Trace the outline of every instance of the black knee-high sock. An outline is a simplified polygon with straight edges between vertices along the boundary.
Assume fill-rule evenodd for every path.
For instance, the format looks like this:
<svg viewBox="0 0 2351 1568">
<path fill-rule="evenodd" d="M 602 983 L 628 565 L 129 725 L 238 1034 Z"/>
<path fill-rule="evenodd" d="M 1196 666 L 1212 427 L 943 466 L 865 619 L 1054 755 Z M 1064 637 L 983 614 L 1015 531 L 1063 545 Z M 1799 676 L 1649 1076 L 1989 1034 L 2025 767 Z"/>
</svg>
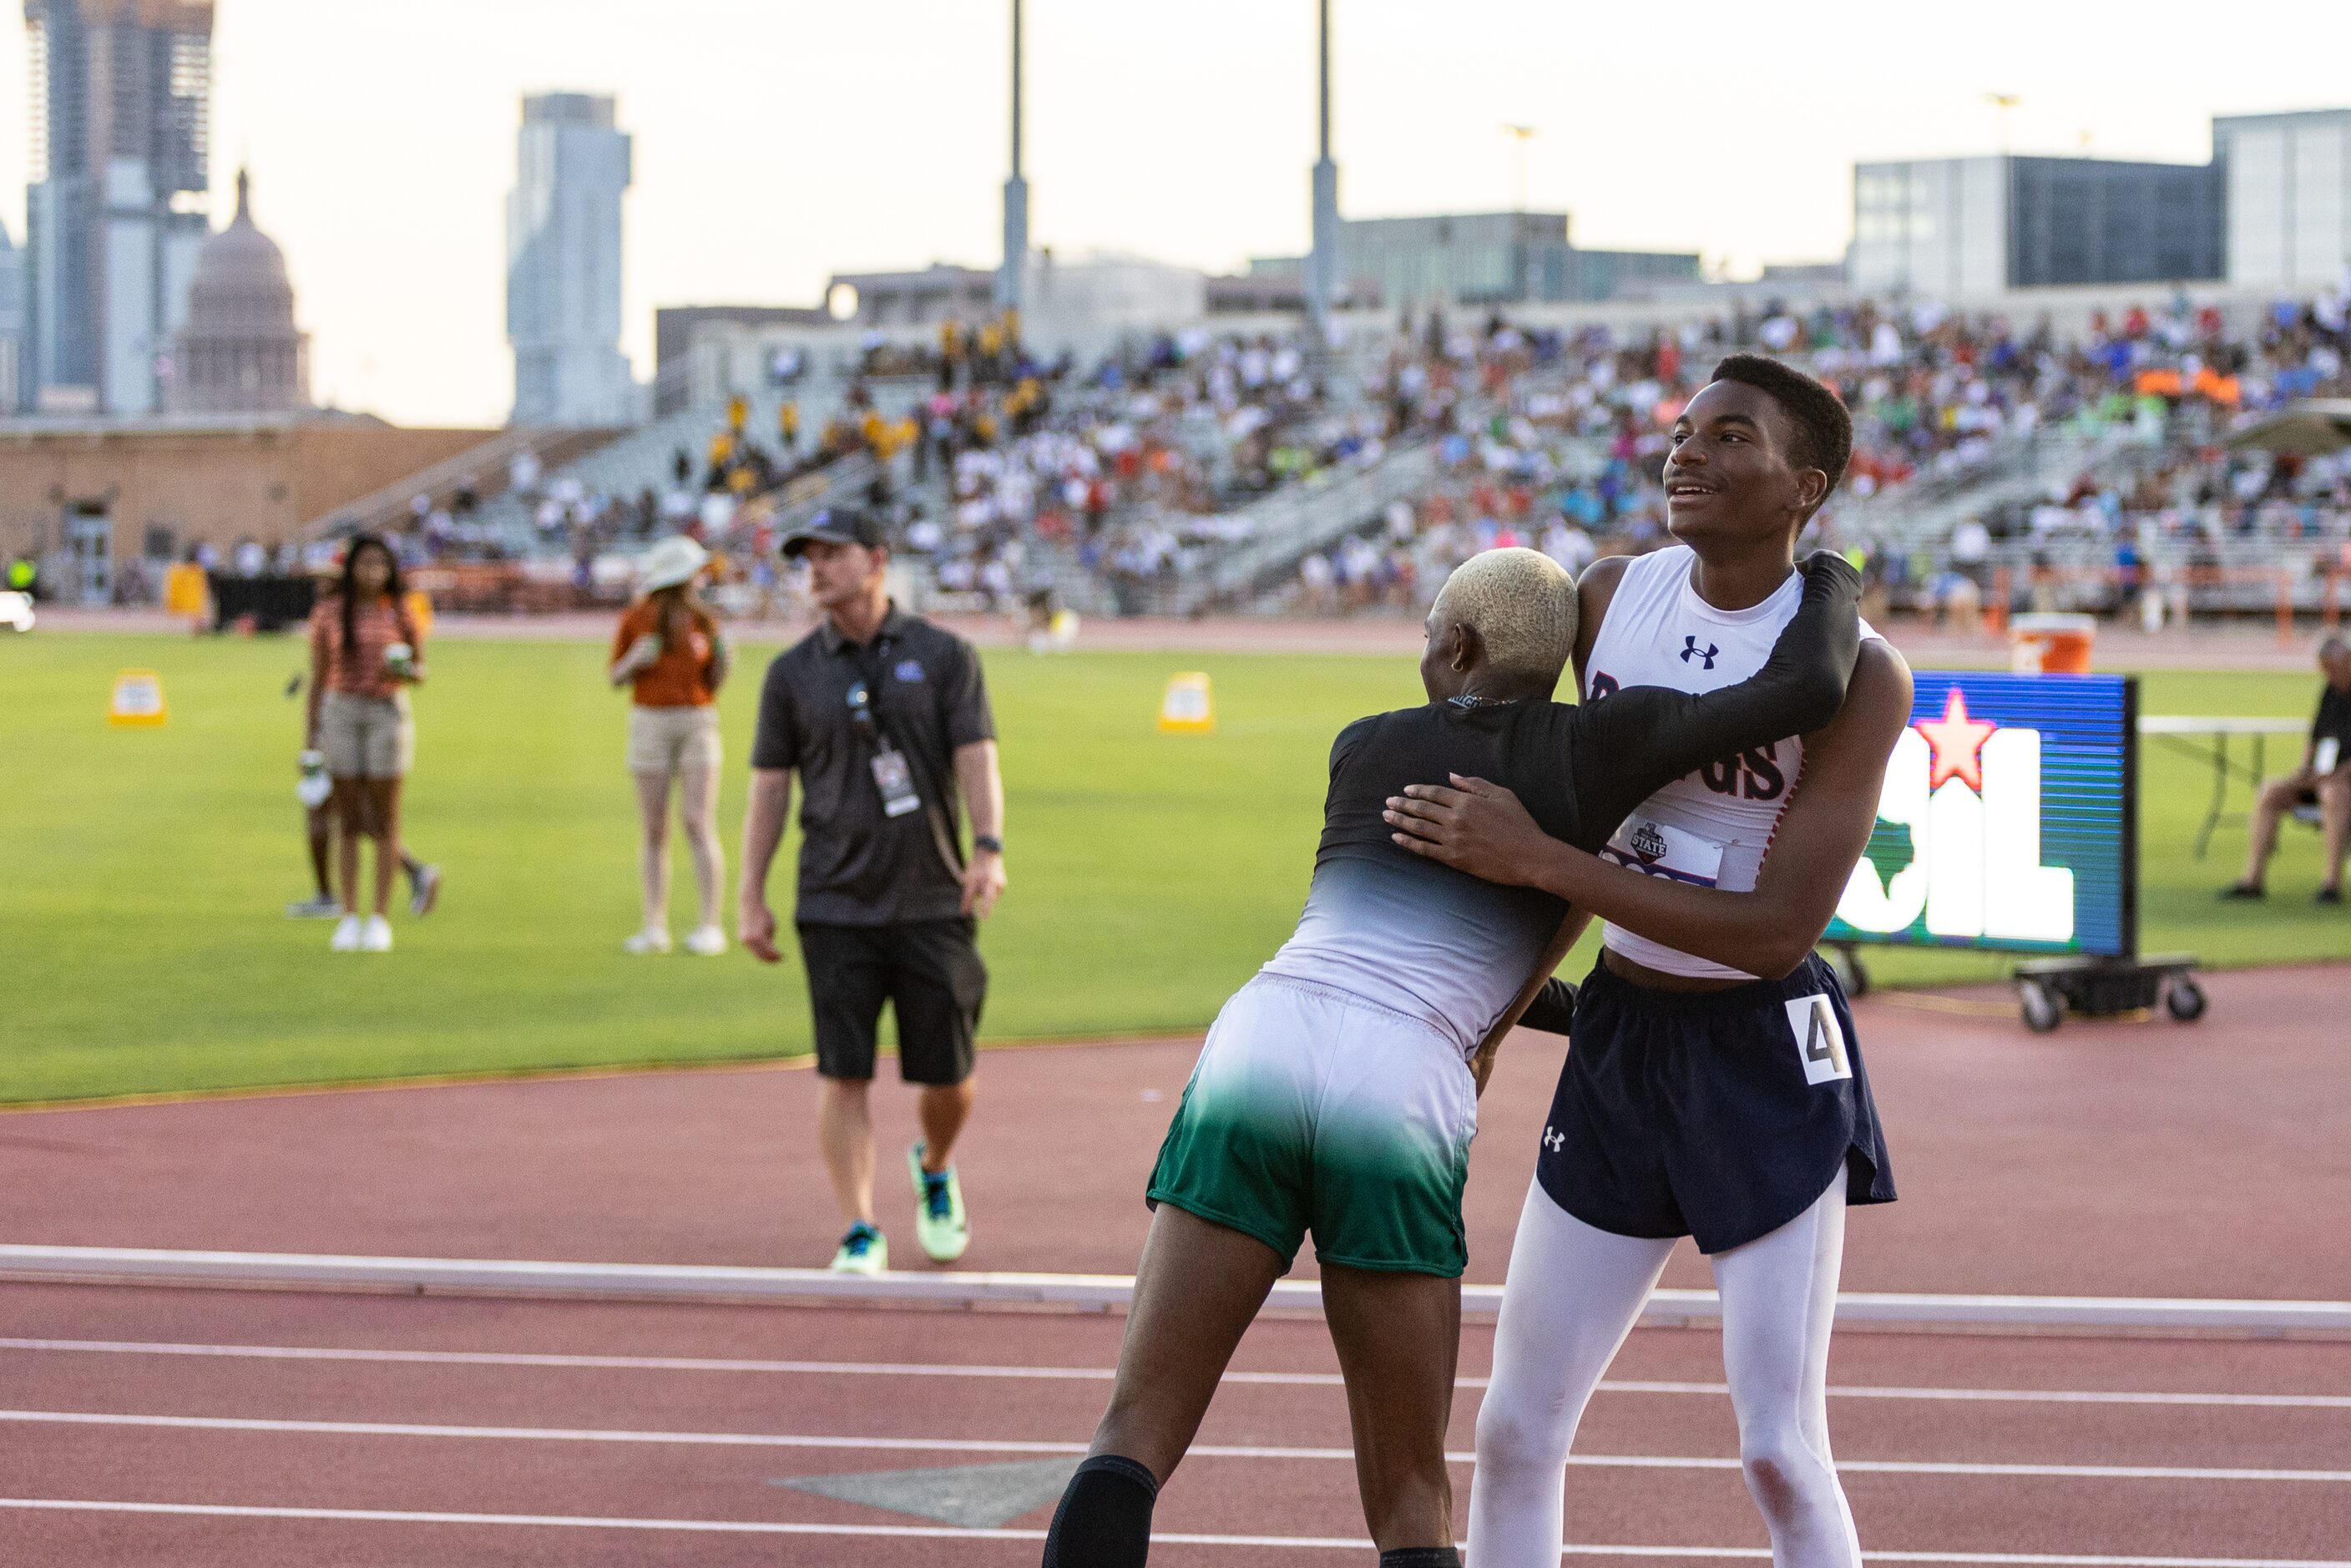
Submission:
<svg viewBox="0 0 2351 1568">
<path fill-rule="evenodd" d="M 1383 1552 L 1379 1559 L 1380 1568 L 1461 1568 L 1458 1549 L 1450 1545 L 1436 1547 L 1400 1548 Z"/>
<path fill-rule="evenodd" d="M 1159 1483 L 1146 1466 L 1116 1455 L 1099 1455 L 1085 1459 L 1074 1474 L 1059 1506 L 1045 1543 L 1041 1568 L 1144 1568 L 1148 1553 L 1151 1519 Z"/>
</svg>

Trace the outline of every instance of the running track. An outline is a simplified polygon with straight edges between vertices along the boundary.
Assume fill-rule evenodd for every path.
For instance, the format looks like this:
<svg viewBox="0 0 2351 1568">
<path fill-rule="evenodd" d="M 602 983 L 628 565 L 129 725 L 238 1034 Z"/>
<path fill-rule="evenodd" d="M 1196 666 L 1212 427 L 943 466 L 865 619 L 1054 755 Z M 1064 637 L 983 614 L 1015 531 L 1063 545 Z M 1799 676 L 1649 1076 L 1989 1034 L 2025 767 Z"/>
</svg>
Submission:
<svg viewBox="0 0 2351 1568">
<path fill-rule="evenodd" d="M 773 1484 L 789 1478 L 1052 1459 L 1084 1444 L 1116 1351 L 1116 1319 L 1075 1315 L 484 1301 L 26 1285 L 0 1286 L 0 1562 L 116 1564 L 1029 1564 L 1048 1505 L 977 1531 Z M 2340 969 L 2219 977 L 2205 1026 L 2081 1027 L 2036 1041 L 2002 1019 L 1867 1004 L 1861 1022 L 1893 1135 L 1904 1203 L 1855 1215 L 1847 1284 L 1857 1289 L 2339 1298 L 2351 1291 L 2351 1058 L 2339 1046 Z M 0 1212 L 13 1241 L 705 1261 L 805 1262 L 830 1231 L 812 1167 L 786 1136 L 806 1112 L 806 1075 L 774 1071 L 664 1075 L 29 1114 L 0 1118 Z M 1849 1333 L 1831 1364 L 1837 1454 L 1874 1560 L 2105 1565 L 2351 1563 L 2351 1343 Z M 1180 1044 L 994 1055 L 969 1163 L 978 1267 L 1124 1270 L 1141 1222 L 1133 1193 L 1189 1054 Z M 1318 1322 L 1261 1323 L 1160 1512 L 1162 1564 L 1364 1562 L 1342 1400 Z M 1569 1538 L 1593 1563 L 1760 1560 L 1763 1537 L 1744 1496 L 1714 1333 L 1658 1328 L 1636 1332 L 1587 1419 L 1570 1480 Z M 1472 1181 L 1473 1279 L 1498 1279 L 1554 1057 L 1521 1036 L 1489 1096 Z M 1468 1449 L 1489 1332 L 1469 1327 L 1451 1443 Z"/>
</svg>

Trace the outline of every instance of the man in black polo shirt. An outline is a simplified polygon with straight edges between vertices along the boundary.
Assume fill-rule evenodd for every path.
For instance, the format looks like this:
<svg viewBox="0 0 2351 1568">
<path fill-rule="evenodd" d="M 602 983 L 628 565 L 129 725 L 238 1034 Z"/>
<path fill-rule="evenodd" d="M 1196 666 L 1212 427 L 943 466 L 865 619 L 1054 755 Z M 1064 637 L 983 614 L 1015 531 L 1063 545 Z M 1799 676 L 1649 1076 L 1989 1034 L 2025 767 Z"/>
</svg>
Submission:
<svg viewBox="0 0 2351 1568">
<path fill-rule="evenodd" d="M 844 507 L 819 513 L 780 546 L 785 558 L 807 559 L 812 595 L 827 621 L 770 664 L 763 688 L 744 835 L 738 931 L 746 946 L 767 962 L 780 960 L 764 885 L 789 813 L 794 772 L 802 779 L 802 841 L 795 917 L 809 978 L 821 1088 L 819 1140 L 848 1229 L 831 1267 L 868 1274 L 887 1268 L 887 1244 L 873 1220 L 873 1140 L 868 1105 L 880 1009 L 886 998 L 896 1015 L 902 1079 L 918 1085 L 923 1138 L 908 1151 L 922 1248 L 937 1263 L 959 1259 L 969 1240 L 963 1200 L 949 1154 L 972 1104 L 973 1040 L 987 982 L 973 935 L 1003 890 L 1002 793 L 990 711 L 976 652 L 958 636 L 894 606 L 885 591 L 886 538 L 875 519 Z M 961 850 L 958 818 L 970 816 L 972 852 Z"/>
<path fill-rule="evenodd" d="M 2267 863 L 2276 849 L 2282 819 L 2297 810 L 2316 807 L 2324 836 L 2322 878 L 2315 902 L 2340 905 L 2346 851 L 2351 851 L 2351 643 L 2334 634 L 2322 643 L 2317 658 L 2325 680 L 2304 756 L 2294 774 L 2270 781 L 2260 790 L 2251 827 L 2248 859 L 2243 878 L 2222 891 L 2221 897 L 2237 901 L 2265 897 Z"/>
</svg>

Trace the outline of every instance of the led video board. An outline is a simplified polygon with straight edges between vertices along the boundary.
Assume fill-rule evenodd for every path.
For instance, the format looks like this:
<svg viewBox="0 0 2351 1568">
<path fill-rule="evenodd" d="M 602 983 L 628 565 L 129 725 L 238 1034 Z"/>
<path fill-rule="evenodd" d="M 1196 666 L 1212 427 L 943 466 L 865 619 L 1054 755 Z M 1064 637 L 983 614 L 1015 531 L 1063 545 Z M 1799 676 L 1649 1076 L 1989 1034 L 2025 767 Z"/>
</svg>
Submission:
<svg viewBox="0 0 2351 1568">
<path fill-rule="evenodd" d="M 2029 954 L 2135 955 L 2137 948 L 2137 685 L 2131 677 L 1917 672 L 1912 721 L 1892 752 L 1876 827 L 1823 941 L 1940 946 Z"/>
</svg>

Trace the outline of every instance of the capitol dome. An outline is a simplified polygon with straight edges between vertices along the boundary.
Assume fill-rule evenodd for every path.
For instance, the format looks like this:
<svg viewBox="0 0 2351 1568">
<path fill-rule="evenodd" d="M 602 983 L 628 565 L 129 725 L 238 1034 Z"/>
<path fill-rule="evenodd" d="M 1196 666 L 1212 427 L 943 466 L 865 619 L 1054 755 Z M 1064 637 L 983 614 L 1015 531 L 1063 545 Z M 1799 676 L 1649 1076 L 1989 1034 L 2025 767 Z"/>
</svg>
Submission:
<svg viewBox="0 0 2351 1568">
<path fill-rule="evenodd" d="M 252 221 L 248 174 L 240 171 L 237 182 L 237 207 L 232 225 L 204 242 L 190 286 L 186 322 L 176 341 L 169 406 L 181 413 L 294 413 L 308 406 L 307 338 L 295 325 L 293 293 L 281 251 Z"/>
</svg>

